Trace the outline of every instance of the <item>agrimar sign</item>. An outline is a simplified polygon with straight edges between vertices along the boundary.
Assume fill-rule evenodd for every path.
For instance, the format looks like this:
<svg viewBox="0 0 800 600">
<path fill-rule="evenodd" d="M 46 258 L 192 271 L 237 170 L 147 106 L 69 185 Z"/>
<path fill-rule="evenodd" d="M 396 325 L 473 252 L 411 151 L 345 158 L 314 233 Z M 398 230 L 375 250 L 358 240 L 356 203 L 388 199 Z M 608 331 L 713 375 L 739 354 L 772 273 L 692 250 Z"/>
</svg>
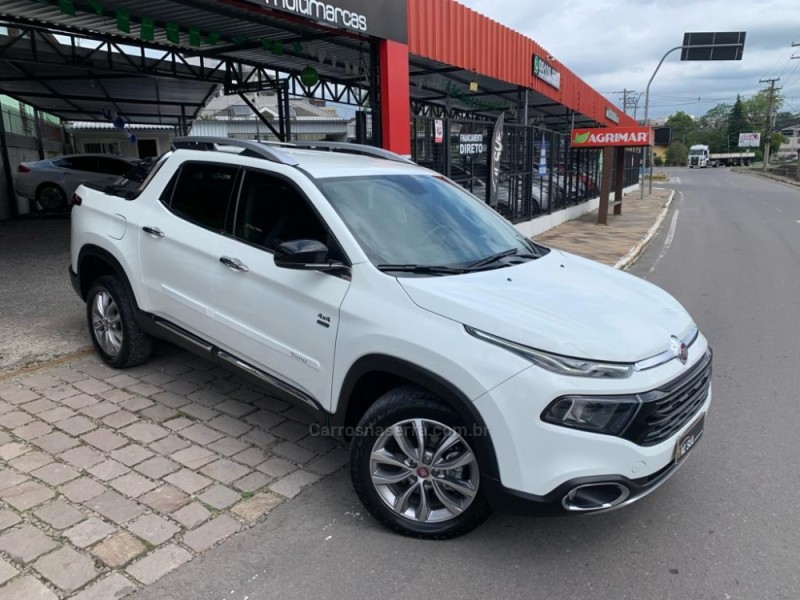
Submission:
<svg viewBox="0 0 800 600">
<path fill-rule="evenodd" d="M 573 129 L 571 135 L 571 147 L 576 148 L 623 147 L 652 146 L 652 129 L 648 127 L 611 127 L 609 128 Z"/>
</svg>

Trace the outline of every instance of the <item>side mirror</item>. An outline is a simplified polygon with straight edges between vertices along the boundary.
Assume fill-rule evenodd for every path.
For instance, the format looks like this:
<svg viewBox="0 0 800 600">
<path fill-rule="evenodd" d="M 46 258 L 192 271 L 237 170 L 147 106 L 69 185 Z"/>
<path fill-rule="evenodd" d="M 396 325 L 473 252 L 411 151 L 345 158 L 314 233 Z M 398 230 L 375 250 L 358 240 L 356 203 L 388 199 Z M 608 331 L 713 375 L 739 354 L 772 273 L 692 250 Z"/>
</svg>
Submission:
<svg viewBox="0 0 800 600">
<path fill-rule="evenodd" d="M 349 268 L 339 262 L 331 262 L 328 258 L 328 249 L 326 245 L 316 240 L 292 240 L 280 244 L 273 255 L 276 266 L 283 268 L 301 270 L 338 271 Z"/>
</svg>

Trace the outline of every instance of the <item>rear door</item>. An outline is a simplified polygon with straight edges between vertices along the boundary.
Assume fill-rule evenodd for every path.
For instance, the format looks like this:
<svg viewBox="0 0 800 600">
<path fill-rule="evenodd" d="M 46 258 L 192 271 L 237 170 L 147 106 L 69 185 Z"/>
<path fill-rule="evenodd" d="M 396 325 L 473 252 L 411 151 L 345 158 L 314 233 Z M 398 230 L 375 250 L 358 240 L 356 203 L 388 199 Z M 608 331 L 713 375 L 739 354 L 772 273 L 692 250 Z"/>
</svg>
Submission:
<svg viewBox="0 0 800 600">
<path fill-rule="evenodd" d="M 147 310 L 209 340 L 213 340 L 216 329 L 211 310 L 212 296 L 214 292 L 212 280 L 218 266 L 219 245 L 221 241 L 239 173 L 238 167 L 218 163 L 193 161 L 183 163 L 163 192 L 159 202 L 155 202 L 143 219 L 138 235 L 143 284 L 147 295 Z"/>
</svg>

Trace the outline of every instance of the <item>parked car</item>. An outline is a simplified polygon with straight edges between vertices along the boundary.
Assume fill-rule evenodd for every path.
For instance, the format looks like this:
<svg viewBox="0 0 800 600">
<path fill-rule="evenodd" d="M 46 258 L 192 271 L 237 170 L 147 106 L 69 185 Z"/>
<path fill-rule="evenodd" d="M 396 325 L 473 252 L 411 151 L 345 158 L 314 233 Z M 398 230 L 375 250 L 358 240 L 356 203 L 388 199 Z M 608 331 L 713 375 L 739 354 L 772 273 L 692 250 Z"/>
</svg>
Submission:
<svg viewBox="0 0 800 600">
<path fill-rule="evenodd" d="M 564 513 L 600 512 L 623 507 L 653 492 L 682 465 L 702 435 L 711 399 L 711 349 L 685 309 L 669 294 L 643 279 L 531 241 L 485 204 L 445 177 L 378 149 L 353 151 L 377 156 L 358 156 L 219 138 L 177 138 L 175 152 L 162 157 L 139 186 L 115 193 L 80 186 L 73 199 L 70 276 L 73 287 L 86 304 L 87 327 L 98 356 L 112 368 L 132 367 L 147 361 L 157 336 L 223 365 L 309 412 L 323 426 L 309 428 L 309 435 L 334 435 L 350 441 L 350 476 L 359 499 L 375 518 L 398 533 L 440 540 L 466 533 L 485 520 L 491 509 L 536 512 L 543 507 Z M 683 510 L 694 501 L 686 497 L 675 510 Z M 330 144 L 346 154 L 352 147 Z"/>
<path fill-rule="evenodd" d="M 36 202 L 46 211 L 62 211 L 68 207 L 68 199 L 79 185 L 89 182 L 100 186 L 111 184 L 131 170 L 137 164 L 138 159 L 125 157 L 97 154 L 77 154 L 31 162 L 19 163 L 14 183 L 16 194 Z"/>
</svg>

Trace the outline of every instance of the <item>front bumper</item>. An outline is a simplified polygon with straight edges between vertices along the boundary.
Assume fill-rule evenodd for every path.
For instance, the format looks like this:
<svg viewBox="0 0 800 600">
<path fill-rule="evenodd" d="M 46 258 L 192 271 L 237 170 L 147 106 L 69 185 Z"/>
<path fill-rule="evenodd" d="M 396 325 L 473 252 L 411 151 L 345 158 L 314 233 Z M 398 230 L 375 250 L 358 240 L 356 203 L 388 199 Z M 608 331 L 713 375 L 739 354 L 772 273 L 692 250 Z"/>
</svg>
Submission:
<svg viewBox="0 0 800 600">
<path fill-rule="evenodd" d="M 626 380 L 590 380 L 552 375 L 534 367 L 510 379 L 477 400 L 475 404 L 484 419 L 491 436 L 497 458 L 499 477 L 494 479 L 482 474 L 484 487 L 492 505 L 503 511 L 530 513 L 533 509 L 549 508 L 564 514 L 564 496 L 576 488 L 601 484 L 624 489 L 624 498 L 616 498 L 611 509 L 627 505 L 649 494 L 670 477 L 682 463 L 675 464 L 676 443 L 692 428 L 699 416 L 708 412 L 713 394 L 710 387 L 704 401 L 671 436 L 653 445 L 641 445 L 619 437 L 586 432 L 546 423 L 539 418 L 542 411 L 555 397 L 568 394 L 602 394 L 606 395 L 640 393 L 663 386 L 691 370 L 702 360 L 709 348 L 703 336 L 691 347 L 687 366 L 675 360 L 660 367 L 641 372 Z"/>
</svg>

